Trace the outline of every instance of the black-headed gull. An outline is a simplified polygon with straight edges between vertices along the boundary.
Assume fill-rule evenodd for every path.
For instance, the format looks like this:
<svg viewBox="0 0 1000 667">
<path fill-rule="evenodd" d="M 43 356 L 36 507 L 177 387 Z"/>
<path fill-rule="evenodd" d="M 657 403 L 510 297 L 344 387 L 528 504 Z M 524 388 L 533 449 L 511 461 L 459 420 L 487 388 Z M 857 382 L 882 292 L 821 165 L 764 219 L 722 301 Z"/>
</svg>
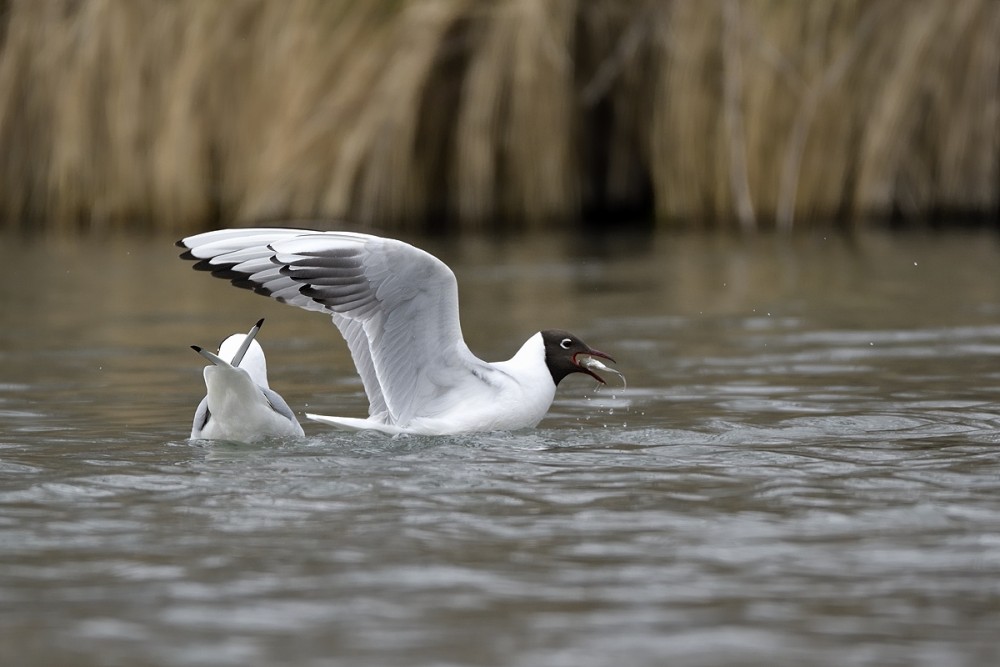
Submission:
<svg viewBox="0 0 1000 667">
<path fill-rule="evenodd" d="M 303 436 L 304 432 L 290 408 L 281 396 L 269 388 L 263 350 L 255 338 L 263 322 L 261 318 L 247 334 L 233 334 L 220 345 L 218 356 L 198 346 L 191 347 L 211 363 L 203 372 L 207 393 L 197 408 L 193 422 L 191 439 L 216 439 L 248 441 L 270 436 Z"/>
<path fill-rule="evenodd" d="M 347 342 L 370 403 L 368 419 L 306 414 L 310 419 L 346 429 L 435 435 L 498 430 L 514 430 L 537 426 L 550 406 L 559 382 L 570 373 L 585 373 L 605 383 L 585 362 L 592 357 L 614 360 L 561 329 L 541 331 L 531 336 L 510 360 L 492 363 L 480 360 L 468 349 L 460 330 L 457 281 L 449 267 L 432 255 L 401 241 L 352 232 L 320 232 L 298 229 L 262 228 L 217 230 L 184 238 L 177 245 L 187 249 L 182 258 L 198 261 L 193 268 L 208 271 L 237 285 L 295 306 L 328 314 Z"/>
</svg>

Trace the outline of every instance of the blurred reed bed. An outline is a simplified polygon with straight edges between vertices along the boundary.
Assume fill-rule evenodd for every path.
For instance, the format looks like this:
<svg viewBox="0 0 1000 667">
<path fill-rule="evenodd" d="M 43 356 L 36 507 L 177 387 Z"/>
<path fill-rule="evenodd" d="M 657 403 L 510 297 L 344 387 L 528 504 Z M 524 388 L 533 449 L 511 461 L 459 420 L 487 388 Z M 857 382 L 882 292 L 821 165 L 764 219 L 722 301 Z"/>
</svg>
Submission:
<svg viewBox="0 0 1000 667">
<path fill-rule="evenodd" d="M 0 212 L 6 227 L 90 229 L 147 227 L 179 233 L 220 225 L 252 225 L 278 219 L 349 219 L 353 227 L 428 229 L 526 226 L 644 218 L 662 225 L 785 228 L 833 219 L 848 224 L 874 216 L 913 220 L 960 214 L 997 216 L 1000 181 L 1000 2 L 986 0 L 291 0 L 9 0 L 0 5 Z"/>
</svg>

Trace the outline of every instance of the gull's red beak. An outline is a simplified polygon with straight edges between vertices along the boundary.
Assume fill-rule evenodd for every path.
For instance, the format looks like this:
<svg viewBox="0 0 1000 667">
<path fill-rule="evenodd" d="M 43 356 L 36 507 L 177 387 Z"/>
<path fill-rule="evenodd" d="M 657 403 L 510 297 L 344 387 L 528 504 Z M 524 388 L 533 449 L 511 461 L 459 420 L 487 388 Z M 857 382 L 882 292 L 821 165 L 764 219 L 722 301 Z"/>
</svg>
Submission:
<svg viewBox="0 0 1000 667">
<path fill-rule="evenodd" d="M 582 355 L 588 357 L 598 357 L 616 363 L 614 359 L 610 355 L 595 349 L 588 347 L 586 351 L 579 352 L 573 355 L 572 360 L 573 364 L 579 368 L 579 372 L 585 373 L 591 376 L 602 384 L 607 384 L 605 380 L 595 372 L 579 361 L 578 357 Z"/>
</svg>

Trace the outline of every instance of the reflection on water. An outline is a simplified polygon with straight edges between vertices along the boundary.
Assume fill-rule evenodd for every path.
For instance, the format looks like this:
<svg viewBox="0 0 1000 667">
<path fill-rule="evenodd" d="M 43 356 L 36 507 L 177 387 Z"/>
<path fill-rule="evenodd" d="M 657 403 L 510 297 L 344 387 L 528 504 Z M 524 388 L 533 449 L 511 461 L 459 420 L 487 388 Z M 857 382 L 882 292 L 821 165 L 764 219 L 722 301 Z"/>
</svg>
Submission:
<svg viewBox="0 0 1000 667">
<path fill-rule="evenodd" d="M 507 358 L 536 328 L 563 326 L 616 356 L 629 386 L 596 389 L 583 376 L 567 379 L 541 429 L 524 433 L 434 438 L 343 435 L 306 423 L 307 438 L 252 445 L 185 441 L 201 393 L 201 360 L 186 346 L 245 330 L 262 315 L 272 383 L 296 410 L 363 415 L 367 406 L 344 346 L 324 317 L 284 307 L 189 270 L 167 239 L 66 242 L 6 239 L 0 251 L 5 326 L 0 331 L 0 663 L 14 665 L 607 665 L 986 665 L 1000 661 L 1000 286 L 1000 246 L 991 234 L 901 235 L 871 233 L 853 237 L 750 238 L 667 235 L 644 238 L 519 237 L 497 242 L 420 240 L 454 267 L 461 283 L 464 331 L 472 349 L 489 359 Z"/>
</svg>

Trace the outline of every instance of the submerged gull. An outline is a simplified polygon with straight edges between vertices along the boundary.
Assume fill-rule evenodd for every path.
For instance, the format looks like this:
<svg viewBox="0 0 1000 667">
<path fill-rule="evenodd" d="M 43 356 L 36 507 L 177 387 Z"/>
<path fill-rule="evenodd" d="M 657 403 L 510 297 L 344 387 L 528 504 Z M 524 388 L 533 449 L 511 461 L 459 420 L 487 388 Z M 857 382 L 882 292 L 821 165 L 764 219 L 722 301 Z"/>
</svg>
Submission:
<svg viewBox="0 0 1000 667">
<path fill-rule="evenodd" d="M 247 334 L 233 334 L 223 342 L 217 355 L 197 346 L 191 347 L 212 363 L 203 370 L 207 393 L 197 408 L 192 427 L 191 439 L 218 439 L 248 441 L 269 436 L 303 436 L 304 432 L 288 405 L 281 396 L 269 388 L 263 350 L 255 338 L 263 322 L 261 318 Z"/>
<path fill-rule="evenodd" d="M 188 249 L 181 257 L 198 262 L 193 267 L 291 305 L 328 314 L 347 342 L 369 400 L 369 416 L 365 419 L 307 414 L 310 419 L 348 430 L 373 430 L 389 433 L 447 434 L 496 430 L 513 430 L 536 426 L 550 407 L 559 381 L 571 373 L 585 373 L 605 383 L 586 361 L 595 356 L 614 362 L 610 356 L 590 347 L 573 334 L 558 329 L 534 333 L 509 360 L 491 363 L 480 360 L 467 347 L 460 328 L 456 279 L 449 267 L 432 255 L 402 241 L 351 232 L 318 232 L 298 229 L 266 228 L 217 230 L 184 238 L 177 245 Z"/>
</svg>

